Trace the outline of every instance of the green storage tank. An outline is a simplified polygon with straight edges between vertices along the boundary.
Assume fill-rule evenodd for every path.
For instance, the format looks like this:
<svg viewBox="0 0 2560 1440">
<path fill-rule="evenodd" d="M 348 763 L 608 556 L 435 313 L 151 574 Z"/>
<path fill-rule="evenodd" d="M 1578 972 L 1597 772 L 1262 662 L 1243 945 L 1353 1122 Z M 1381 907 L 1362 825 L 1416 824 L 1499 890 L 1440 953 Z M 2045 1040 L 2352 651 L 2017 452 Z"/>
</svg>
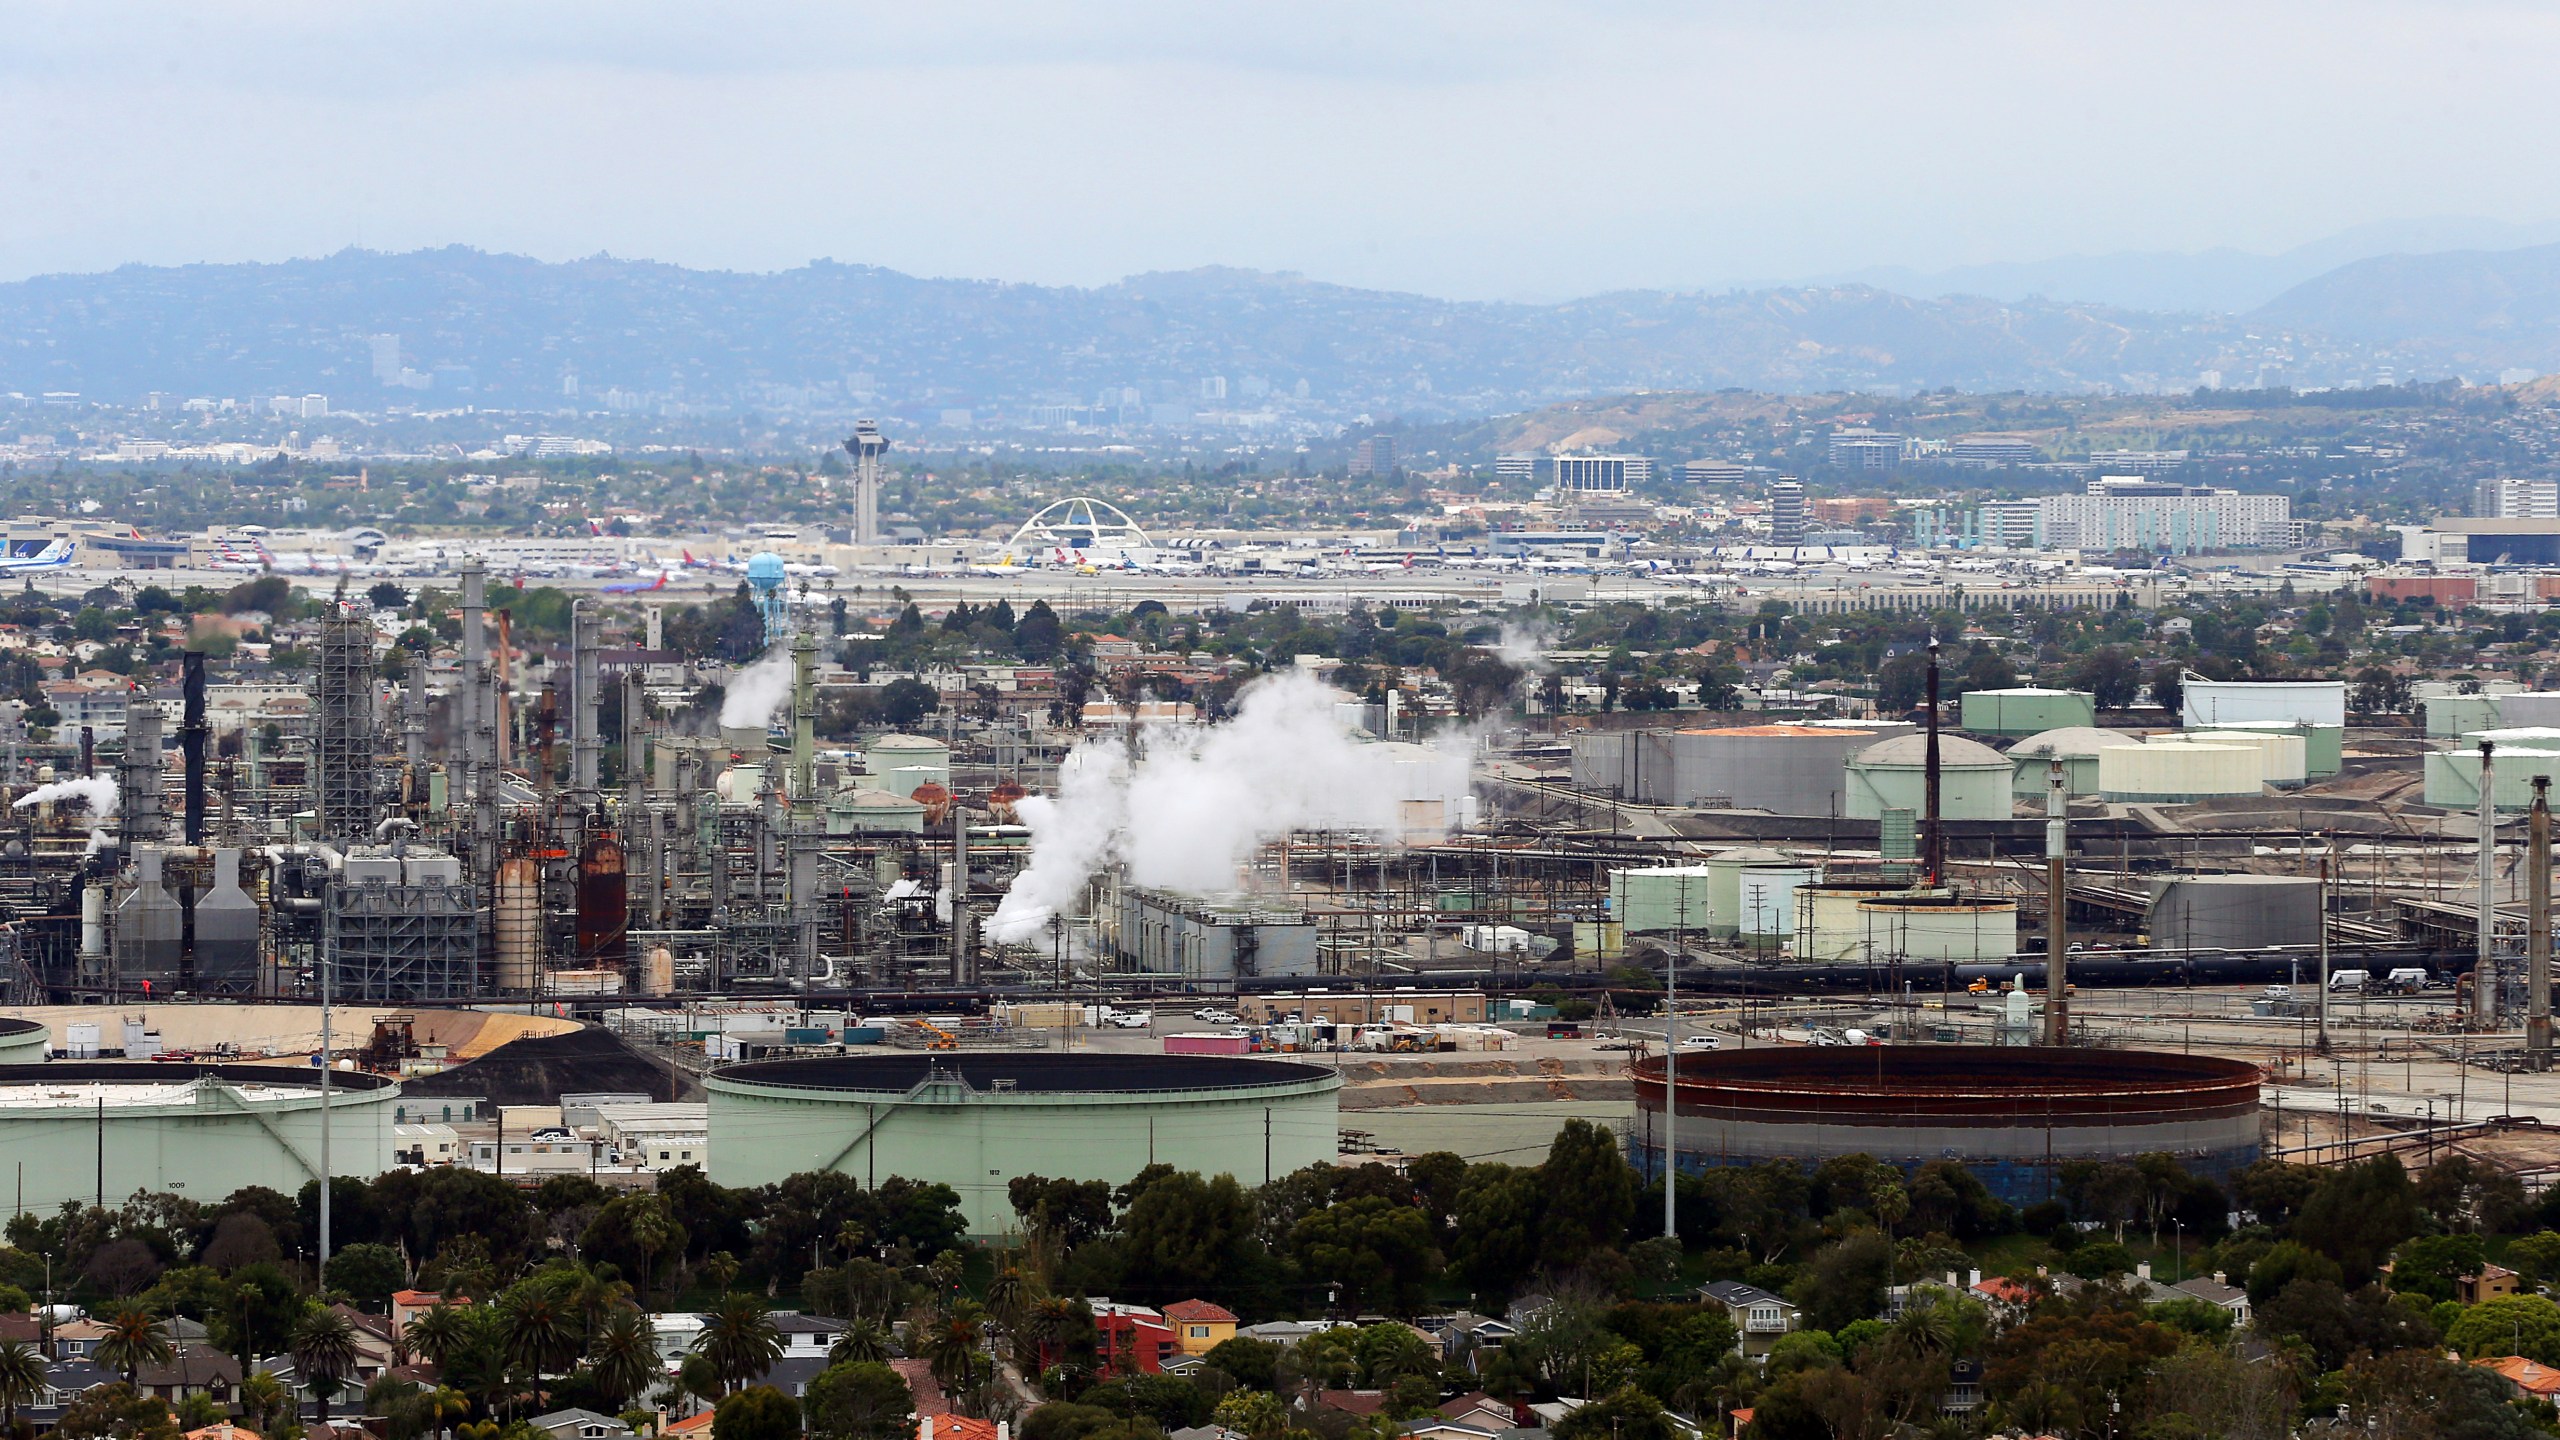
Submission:
<svg viewBox="0 0 2560 1440">
<path fill-rule="evenodd" d="M 1969 732 L 2002 736 L 2024 736 L 2060 728 L 2094 726 L 2096 717 L 2093 695 L 2088 692 L 2030 687 L 1966 691 L 1960 698 L 1961 728 Z"/>
<path fill-rule="evenodd" d="M 1707 865 L 1615 870 L 1610 874 L 1611 912 L 1628 934 L 1685 932 L 1703 938 L 1710 933 L 1710 896 L 1714 873 Z"/>
</svg>

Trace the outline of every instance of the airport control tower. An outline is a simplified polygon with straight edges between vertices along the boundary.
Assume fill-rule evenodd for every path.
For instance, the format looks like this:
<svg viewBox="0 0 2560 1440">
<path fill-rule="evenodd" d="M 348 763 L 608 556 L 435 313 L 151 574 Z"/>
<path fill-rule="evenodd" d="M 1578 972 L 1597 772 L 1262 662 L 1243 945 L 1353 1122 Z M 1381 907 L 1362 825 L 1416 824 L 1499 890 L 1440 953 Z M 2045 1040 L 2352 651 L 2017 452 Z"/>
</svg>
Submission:
<svg viewBox="0 0 2560 1440">
<path fill-rule="evenodd" d="M 879 496 L 881 481 L 881 459 L 889 445 L 873 420 L 858 420 L 854 435 L 843 444 L 854 460 L 855 500 L 853 539 L 856 545 L 874 545 L 880 543 Z"/>
</svg>

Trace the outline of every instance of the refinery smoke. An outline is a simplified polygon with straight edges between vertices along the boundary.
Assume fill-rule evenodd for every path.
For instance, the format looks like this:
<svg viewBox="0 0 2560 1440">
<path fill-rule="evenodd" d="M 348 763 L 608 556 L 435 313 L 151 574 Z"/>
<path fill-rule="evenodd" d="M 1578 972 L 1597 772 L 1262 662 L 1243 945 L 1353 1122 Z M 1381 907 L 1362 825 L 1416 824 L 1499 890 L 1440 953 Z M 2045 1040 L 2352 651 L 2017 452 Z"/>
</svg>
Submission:
<svg viewBox="0 0 2560 1440">
<path fill-rule="evenodd" d="M 40 786 L 17 799 L 12 808 L 25 809 L 44 804 L 76 800 L 83 803 L 92 818 L 104 818 L 114 814 L 118 801 L 118 790 L 114 780 L 101 776 L 60 780 Z"/>
<path fill-rule="evenodd" d="M 770 725 L 776 712 L 790 699 L 795 679 L 794 660 L 784 647 L 777 645 L 756 661 L 735 673 L 726 684 L 719 720 L 723 728 L 762 728 Z"/>
<path fill-rule="evenodd" d="M 1246 688 L 1234 719 L 1216 727 L 1152 727 L 1143 734 L 1139 759 L 1116 737 L 1084 741 L 1062 762 L 1056 798 L 1028 797 L 1018 807 L 1034 841 L 1030 864 L 1014 881 L 987 928 L 988 937 L 1003 944 L 1037 940 L 1053 916 L 1074 911 L 1088 879 L 1108 865 L 1122 865 L 1133 885 L 1193 893 L 1232 890 L 1242 868 L 1260 846 L 1296 828 L 1318 828 L 1394 834 L 1399 821 L 1394 752 L 1349 738 L 1334 714 L 1341 695 L 1302 671 L 1281 671 Z"/>
</svg>

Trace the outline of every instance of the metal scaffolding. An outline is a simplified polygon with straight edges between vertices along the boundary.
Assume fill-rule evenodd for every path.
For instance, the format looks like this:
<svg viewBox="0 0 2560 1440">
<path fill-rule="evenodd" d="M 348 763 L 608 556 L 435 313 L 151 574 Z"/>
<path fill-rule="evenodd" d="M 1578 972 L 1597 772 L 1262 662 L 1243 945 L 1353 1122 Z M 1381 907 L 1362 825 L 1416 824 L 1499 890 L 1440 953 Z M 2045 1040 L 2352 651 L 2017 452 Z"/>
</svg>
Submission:
<svg viewBox="0 0 2560 1440">
<path fill-rule="evenodd" d="M 315 677 L 313 796 L 320 835 L 347 845 L 369 838 L 377 817 L 375 753 L 381 738 L 375 732 L 373 635 L 368 621 L 339 612 L 323 620 Z"/>
<path fill-rule="evenodd" d="M 327 890 L 323 932 L 323 961 L 333 968 L 332 984 L 340 1001 L 371 1003 L 469 999 L 479 996 L 478 951 L 482 919 L 470 884 L 422 883 L 337 883 Z"/>
</svg>

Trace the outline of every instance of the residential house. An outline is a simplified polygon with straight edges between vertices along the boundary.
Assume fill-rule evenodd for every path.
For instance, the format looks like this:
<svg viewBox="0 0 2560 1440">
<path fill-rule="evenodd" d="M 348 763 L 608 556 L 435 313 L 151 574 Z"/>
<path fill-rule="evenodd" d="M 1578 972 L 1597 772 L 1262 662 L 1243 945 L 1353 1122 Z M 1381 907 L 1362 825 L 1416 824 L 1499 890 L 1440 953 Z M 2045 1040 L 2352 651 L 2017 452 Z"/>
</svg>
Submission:
<svg viewBox="0 0 2560 1440">
<path fill-rule="evenodd" d="M 1984 1366 L 1980 1359 L 1960 1357 L 1951 1362 L 1949 1387 L 1939 1403 L 1942 1413 L 1966 1415 L 1978 1410 L 1984 1402 L 1983 1383 Z"/>
<path fill-rule="evenodd" d="M 191 1430 L 185 1432 L 185 1440 L 264 1440 L 258 1432 L 234 1424 L 226 1419 L 215 1424 Z"/>
<path fill-rule="evenodd" d="M 1516 1428 L 1523 1423 L 1521 1411 L 1511 1402 L 1494 1399 L 1479 1391 L 1462 1395 L 1445 1402 L 1437 1410 L 1439 1417 L 1450 1422 L 1495 1432 Z"/>
<path fill-rule="evenodd" d="M 209 1345 L 175 1345 L 167 1362 L 146 1363 L 136 1369 L 136 1389 L 166 1401 L 173 1409 L 186 1399 L 201 1394 L 218 1406 L 228 1407 L 234 1403 L 242 1376 L 236 1357 Z"/>
<path fill-rule="evenodd" d="M 2144 1277 L 2150 1288 L 2148 1299 L 2155 1304 L 2174 1298 L 2196 1299 L 2215 1306 L 2230 1315 L 2234 1328 L 2245 1328 L 2251 1324 L 2250 1302 L 2245 1289 L 2229 1284 L 2225 1272 L 2216 1272 L 2211 1275 L 2195 1277 L 2163 1286 Z"/>
<path fill-rule="evenodd" d="M 569 1408 L 533 1417 L 526 1423 L 552 1440 L 636 1440 L 635 1433 L 618 1419 L 580 1408 Z"/>
<path fill-rule="evenodd" d="M 2475 1305 L 2491 1299 L 2519 1294 L 2523 1284 L 2516 1271 L 2488 1262 L 2478 1274 L 2455 1277 L 2455 1301 L 2466 1306 Z"/>
<path fill-rule="evenodd" d="M 1736 1353 L 1755 1360 L 1765 1357 L 1778 1338 L 1801 1327 L 1800 1309 L 1780 1295 L 1737 1281 L 1715 1281 L 1699 1287 L 1698 1293 L 1704 1301 L 1723 1307 L 1738 1333 Z"/>
<path fill-rule="evenodd" d="M 1094 1320 L 1098 1358 L 1102 1374 L 1161 1374 L 1165 1364 L 1182 1352 L 1175 1330 L 1158 1311 L 1096 1301 Z"/>
<path fill-rule="evenodd" d="M 56 1325 L 54 1329 L 55 1356 L 59 1359 L 87 1358 L 110 1332 L 104 1323 L 84 1317 Z"/>
<path fill-rule="evenodd" d="M 1500 1432 L 1464 1423 L 1436 1417 L 1420 1417 L 1403 1423 L 1402 1432 L 1413 1440 L 1494 1440 Z"/>
<path fill-rule="evenodd" d="M 1010 1440 L 1010 1427 L 1007 1422 L 985 1420 L 954 1414 L 918 1416 L 916 1433 L 917 1440 Z"/>
<path fill-rule="evenodd" d="M 1224 1341 L 1235 1337 L 1239 1320 L 1237 1316 L 1223 1307 L 1203 1300 L 1192 1299 L 1175 1302 L 1164 1307 L 1163 1317 L 1175 1326 L 1179 1349 L 1186 1355 L 1203 1355 Z"/>
<path fill-rule="evenodd" d="M 2477 1358 L 2473 1364 L 2490 1370 L 2508 1383 L 2517 1397 L 2551 1402 L 2560 1401 L 2560 1370 L 2521 1356 Z"/>
<path fill-rule="evenodd" d="M 1380 1389 L 1354 1389 L 1338 1390 L 1326 1389 L 1315 1392 L 1313 1408 L 1348 1415 L 1358 1419 L 1366 1419 L 1380 1414 L 1387 1400 L 1386 1393 Z"/>
<path fill-rule="evenodd" d="M 403 1289 L 392 1293 L 389 1314 L 391 1335 L 396 1340 L 403 1336 L 408 1326 L 424 1313 L 444 1304 L 469 1304 L 467 1297 L 456 1297 L 449 1301 L 438 1293 L 412 1289 Z"/>
<path fill-rule="evenodd" d="M 779 1312 L 770 1317 L 781 1339 L 784 1359 L 806 1356 L 825 1356 L 848 1327 L 845 1321 L 795 1312 Z"/>
<path fill-rule="evenodd" d="M 1338 1327 L 1346 1322 L 1326 1320 L 1310 1321 L 1280 1321 L 1264 1322 L 1241 1327 L 1238 1333 L 1244 1337 L 1276 1344 L 1284 1349 L 1291 1348 L 1310 1335 Z"/>
<path fill-rule="evenodd" d="M 1437 1321 L 1431 1328 L 1439 1345 L 1445 1364 L 1462 1367 L 1470 1373 L 1481 1373 L 1485 1362 L 1519 1334 L 1518 1327 L 1507 1320 L 1461 1311 Z"/>
</svg>

